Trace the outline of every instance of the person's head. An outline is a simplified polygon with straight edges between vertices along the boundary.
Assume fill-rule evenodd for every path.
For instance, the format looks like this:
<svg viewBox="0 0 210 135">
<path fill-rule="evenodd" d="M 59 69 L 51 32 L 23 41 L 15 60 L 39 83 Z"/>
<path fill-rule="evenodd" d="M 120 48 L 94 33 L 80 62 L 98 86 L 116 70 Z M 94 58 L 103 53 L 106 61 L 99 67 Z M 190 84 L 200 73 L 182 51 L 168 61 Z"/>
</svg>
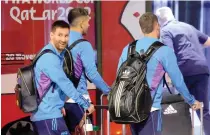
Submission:
<svg viewBox="0 0 210 135">
<path fill-rule="evenodd" d="M 157 16 L 150 12 L 147 12 L 145 13 L 140 17 L 139 22 L 141 29 L 144 35 L 152 36 L 158 38 L 160 38 L 160 27 L 158 21 Z"/>
<path fill-rule="evenodd" d="M 54 46 L 59 52 L 63 51 L 67 45 L 69 38 L 69 28 L 70 30 L 69 24 L 62 20 L 57 20 L 59 21 L 56 21 L 52 24 L 50 36 L 50 40 L 51 42 Z"/>
<path fill-rule="evenodd" d="M 161 27 L 169 21 L 174 20 L 175 20 L 175 18 L 173 14 L 171 9 L 168 7 L 162 7 L 157 9 L 155 14 L 157 15 L 159 22 L 159 23 Z"/>
<path fill-rule="evenodd" d="M 68 15 L 68 20 L 71 27 L 71 29 L 76 29 L 84 35 L 87 34 L 89 26 L 90 26 L 89 23 L 90 17 L 88 13 L 88 10 L 83 8 L 75 8 L 71 10 L 70 11 Z"/>
</svg>

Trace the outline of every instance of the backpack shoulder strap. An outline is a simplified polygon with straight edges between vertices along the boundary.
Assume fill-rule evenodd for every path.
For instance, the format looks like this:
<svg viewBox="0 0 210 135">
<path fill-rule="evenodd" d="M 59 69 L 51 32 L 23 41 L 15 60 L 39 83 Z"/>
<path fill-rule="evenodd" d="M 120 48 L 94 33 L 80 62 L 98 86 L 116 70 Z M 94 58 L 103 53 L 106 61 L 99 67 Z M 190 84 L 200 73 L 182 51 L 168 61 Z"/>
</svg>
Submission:
<svg viewBox="0 0 210 135">
<path fill-rule="evenodd" d="M 68 47 L 66 49 L 70 51 L 71 49 L 75 47 L 78 43 L 86 41 L 88 42 L 88 40 L 84 39 L 79 39 L 74 42 Z M 85 78 L 90 82 L 91 82 L 89 78 L 88 78 L 86 74 L 85 73 Z M 80 82 L 81 77 L 80 75 L 79 80 Z M 78 83 L 79 83 L 79 82 L 78 81 Z M 78 85 L 78 84 L 77 83 L 77 85 Z"/>
<path fill-rule="evenodd" d="M 52 50 L 48 49 L 46 49 L 37 54 L 32 62 L 33 67 L 37 61 L 43 54 L 47 53 L 51 53 L 55 54 Z M 52 88 L 54 92 L 55 84 L 53 81 L 50 86 L 49 84 L 49 88 L 48 86 L 47 90 L 43 96 L 41 98 L 39 94 L 37 94 L 38 96 L 39 101 L 38 99 L 38 106 L 40 104 L 45 95 L 50 89 L 48 89 L 52 86 L 54 87 Z M 35 86 L 36 88 L 36 85 Z"/>
<path fill-rule="evenodd" d="M 163 86 L 164 88 L 164 84 L 165 84 L 169 93 L 172 94 L 171 90 L 168 85 L 166 81 L 166 74 L 164 74 L 163 77 Z"/>
<path fill-rule="evenodd" d="M 133 42 L 129 44 L 128 49 L 127 58 L 131 58 L 134 54 L 135 56 L 136 48 L 136 44 L 138 40 L 137 40 L 133 41 Z"/>
<path fill-rule="evenodd" d="M 49 49 L 46 49 L 37 54 L 32 62 L 32 65 L 34 65 L 41 56 L 46 53 L 53 53 L 54 55 L 54 52 L 53 51 Z"/>
<path fill-rule="evenodd" d="M 164 44 L 158 41 L 155 41 L 148 49 L 145 53 L 145 57 L 146 55 L 145 60 L 147 63 L 152 56 L 160 47 L 164 46 Z"/>
<path fill-rule="evenodd" d="M 70 50 L 74 47 L 79 43 L 82 42 L 87 41 L 89 40 L 83 39 L 79 39 L 74 42 L 68 47 L 67 46 L 68 50 Z"/>
</svg>

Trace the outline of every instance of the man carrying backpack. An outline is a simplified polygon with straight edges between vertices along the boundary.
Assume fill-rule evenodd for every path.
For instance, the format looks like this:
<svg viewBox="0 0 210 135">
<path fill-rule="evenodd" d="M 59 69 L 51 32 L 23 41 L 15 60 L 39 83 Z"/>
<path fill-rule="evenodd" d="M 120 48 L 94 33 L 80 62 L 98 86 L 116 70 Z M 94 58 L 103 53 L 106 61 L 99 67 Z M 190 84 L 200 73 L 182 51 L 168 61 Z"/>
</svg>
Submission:
<svg viewBox="0 0 210 135">
<path fill-rule="evenodd" d="M 34 68 L 36 86 L 40 97 L 42 99 L 40 103 L 36 112 L 32 113 L 31 118 L 39 135 L 70 135 L 70 134 L 63 118 L 61 111 L 64 105 L 65 101 L 66 95 L 71 98 L 77 103 L 87 110 L 91 113 L 94 111 L 94 107 L 76 90 L 72 83 L 66 76 L 63 70 L 64 50 L 67 45 L 69 38 L 69 24 L 64 21 L 55 21 L 52 25 L 50 36 L 50 42 L 41 50 L 43 51 L 47 49 L 51 50 L 54 53 L 46 53 L 41 56 L 37 61 Z M 49 90 L 45 93 L 43 92 Z"/>
<path fill-rule="evenodd" d="M 131 130 L 133 135 L 161 135 L 161 106 L 163 83 L 163 79 L 164 73 L 168 73 L 173 83 L 177 89 L 184 98 L 187 103 L 194 109 L 199 109 L 202 105 L 197 101 L 195 99 L 192 95 L 190 95 L 188 90 L 184 82 L 183 77 L 178 67 L 176 57 L 172 49 L 166 46 L 162 46 L 154 53 L 150 59 L 147 64 L 146 75 L 146 79 L 148 84 L 151 91 L 152 98 L 154 99 L 150 113 L 150 115 L 147 120 L 144 121 L 140 123 L 131 124 Z M 144 13 L 140 18 L 139 23 L 142 31 L 144 35 L 144 37 L 138 40 L 136 44 L 136 51 L 140 53 L 142 53 L 146 52 L 149 47 L 160 38 L 160 29 L 157 18 L 154 14 L 150 13 Z M 128 46 L 126 46 L 123 50 L 122 54 L 119 61 L 118 67 L 119 69 L 122 64 L 122 63 L 126 61 L 128 52 Z"/>
<path fill-rule="evenodd" d="M 77 87 L 77 91 L 82 94 L 85 98 L 91 102 L 87 89 L 87 78 L 93 83 L 95 84 L 97 88 L 103 91 L 103 93 L 108 93 L 110 88 L 109 87 L 104 81 L 101 76 L 98 72 L 97 70 L 94 51 L 91 45 L 88 41 L 81 40 L 82 38 L 83 40 L 83 35 L 86 35 L 88 31 L 90 18 L 86 9 L 82 8 L 75 8 L 71 10 L 70 11 L 68 15 L 68 20 L 71 28 L 70 33 L 70 39 L 68 43 L 71 48 L 72 43 L 73 45 L 76 41 L 77 43 L 71 50 L 72 55 L 74 63 L 75 76 L 79 79 L 79 82 Z M 82 118 L 84 114 L 84 108 L 80 105 L 71 99 L 69 99 L 66 103 L 65 105 L 67 124 L 71 132 L 74 132 L 76 126 L 78 125 Z M 79 40 L 82 42 L 78 42 Z"/>
</svg>

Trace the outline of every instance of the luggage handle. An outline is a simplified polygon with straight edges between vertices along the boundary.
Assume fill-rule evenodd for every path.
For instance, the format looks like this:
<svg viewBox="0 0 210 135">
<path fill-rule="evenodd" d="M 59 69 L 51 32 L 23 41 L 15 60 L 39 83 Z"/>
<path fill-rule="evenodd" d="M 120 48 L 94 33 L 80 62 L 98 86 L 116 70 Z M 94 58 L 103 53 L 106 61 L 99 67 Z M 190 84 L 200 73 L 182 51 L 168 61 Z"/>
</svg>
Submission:
<svg viewBox="0 0 210 135">
<path fill-rule="evenodd" d="M 86 121 L 87 117 L 86 119 L 87 115 L 86 110 L 85 108 L 84 113 L 85 111 L 84 115 L 85 121 L 84 119 L 85 123 L 84 130 L 85 131 L 85 135 L 87 135 L 86 125 L 87 123 L 87 119 Z"/>
<path fill-rule="evenodd" d="M 100 127 L 101 125 L 100 131 L 101 129 L 100 135 L 103 135 L 103 109 L 101 109 L 101 124 Z M 100 97 L 101 103 L 100 101 L 101 105 L 102 107 L 103 105 L 103 97 L 107 96 L 107 94 L 102 94 Z M 110 129 L 108 125 L 107 126 L 108 130 Z M 107 119 L 107 124 L 108 124 L 108 117 Z M 109 131 L 106 133 L 109 135 Z M 107 113 L 108 113 L 108 112 L 107 111 Z"/>
<path fill-rule="evenodd" d="M 200 135 L 203 135 L 204 130 L 203 127 L 203 105 L 204 107 L 203 102 L 201 102 L 200 115 L 200 124 L 201 122 L 200 129 Z M 195 110 L 192 109 L 192 135 L 194 135 L 194 114 Z"/>
<path fill-rule="evenodd" d="M 84 126 L 83 124 L 84 128 L 83 126 L 84 132 L 84 134 L 87 135 L 87 131 L 88 133 L 87 128 L 87 122 L 88 110 L 86 109 L 84 109 L 84 113 L 85 112 L 83 117 L 84 117 L 83 121 L 84 119 Z"/>
<path fill-rule="evenodd" d="M 103 135 L 103 109 L 107 109 L 108 108 L 104 107 L 103 102 L 103 97 L 107 96 L 107 94 L 102 94 L 100 98 L 101 102 L 101 108 L 102 106 L 101 111 L 101 130 L 100 135 Z M 107 135 L 110 135 L 110 117 L 109 110 L 107 110 Z M 124 124 L 122 124 L 122 135 L 126 135 L 126 125 Z"/>
</svg>

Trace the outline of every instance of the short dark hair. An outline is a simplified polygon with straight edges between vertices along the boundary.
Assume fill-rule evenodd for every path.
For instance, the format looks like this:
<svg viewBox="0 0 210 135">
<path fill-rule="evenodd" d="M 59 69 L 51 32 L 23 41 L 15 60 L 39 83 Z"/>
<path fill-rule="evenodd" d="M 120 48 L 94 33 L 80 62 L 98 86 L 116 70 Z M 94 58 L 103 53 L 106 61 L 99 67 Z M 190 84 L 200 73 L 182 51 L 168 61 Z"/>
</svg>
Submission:
<svg viewBox="0 0 210 135">
<path fill-rule="evenodd" d="M 68 15 L 68 20 L 69 24 L 73 24 L 71 23 L 77 18 L 83 16 L 88 16 L 89 14 L 88 15 L 88 10 L 80 7 L 79 8 L 75 8 L 71 10 L 70 11 Z"/>
<path fill-rule="evenodd" d="M 70 28 L 69 24 L 62 20 L 58 20 L 56 21 L 52 24 L 51 31 L 55 31 L 56 29 L 56 28 L 60 27 L 61 28 L 66 28 L 70 29 Z"/>
<path fill-rule="evenodd" d="M 148 34 L 152 32 L 153 31 L 155 22 L 159 23 L 158 22 L 158 20 L 157 16 L 150 12 L 147 12 L 145 13 L 140 17 L 139 22 L 141 29 L 143 33 Z"/>
</svg>

